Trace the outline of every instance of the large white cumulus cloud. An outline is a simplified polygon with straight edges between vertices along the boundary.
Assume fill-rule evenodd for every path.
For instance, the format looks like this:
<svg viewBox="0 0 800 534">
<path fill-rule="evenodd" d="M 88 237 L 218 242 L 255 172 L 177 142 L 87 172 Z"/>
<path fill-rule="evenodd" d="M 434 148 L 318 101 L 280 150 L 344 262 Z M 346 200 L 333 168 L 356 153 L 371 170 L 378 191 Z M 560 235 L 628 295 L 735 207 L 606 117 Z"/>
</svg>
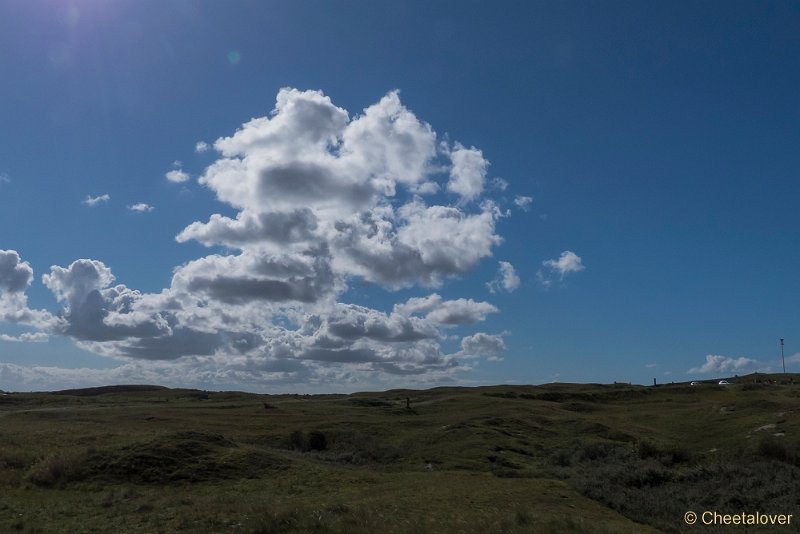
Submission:
<svg viewBox="0 0 800 534">
<path fill-rule="evenodd" d="M 413 184 L 426 179 L 426 166 L 435 155 L 436 137 L 430 126 L 420 121 L 401 104 L 397 93 L 391 93 L 351 121 L 347 111 L 335 106 L 322 92 L 284 89 L 278 93 L 276 106 L 270 116 L 251 120 L 232 136 L 218 139 L 213 145 L 223 157 L 210 166 L 199 181 L 211 188 L 222 201 L 251 213 L 271 213 L 292 212 L 300 208 L 311 207 L 328 220 L 332 214 L 348 214 L 375 206 L 383 197 L 394 195 L 396 183 Z"/>
<path fill-rule="evenodd" d="M 46 333 L 68 335 L 93 352 L 131 362 L 169 362 L 201 381 L 344 381 L 380 376 L 448 377 L 467 368 L 457 357 L 496 354 L 505 348 L 500 337 L 485 334 L 465 339 L 460 350 L 444 350 L 447 329 L 480 322 L 499 310 L 489 303 L 466 298 L 445 299 L 434 293 L 396 304 L 390 313 L 346 302 L 347 288 L 362 281 L 381 286 L 389 298 L 397 289 L 442 287 L 450 277 L 464 277 L 502 241 L 495 224 L 503 213 L 484 187 L 489 163 L 479 149 L 439 139 L 433 129 L 403 105 L 397 92 L 391 92 L 353 117 L 320 91 L 280 90 L 271 114 L 250 120 L 230 136 L 220 138 L 212 145 L 218 156 L 197 179 L 223 203 L 237 210 L 234 216 L 211 214 L 206 220 L 191 222 L 175 238 L 180 243 L 191 241 L 223 248 L 175 268 L 170 286 L 158 293 L 146 294 L 116 283 L 111 268 L 99 260 L 81 259 L 66 267 L 54 266 L 41 278 L 63 307 Z M 33 278 L 31 267 L 9 253 L 0 256 L 0 311 L 23 306 L 24 291 Z"/>
</svg>

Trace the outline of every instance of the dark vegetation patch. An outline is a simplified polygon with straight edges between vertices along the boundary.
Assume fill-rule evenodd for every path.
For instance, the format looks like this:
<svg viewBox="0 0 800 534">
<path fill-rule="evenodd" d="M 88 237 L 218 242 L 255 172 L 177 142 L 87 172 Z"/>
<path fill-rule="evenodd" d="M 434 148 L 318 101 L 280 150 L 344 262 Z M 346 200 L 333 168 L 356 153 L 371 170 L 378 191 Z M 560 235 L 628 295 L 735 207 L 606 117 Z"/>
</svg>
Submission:
<svg viewBox="0 0 800 534">
<path fill-rule="evenodd" d="M 241 445 L 219 434 L 196 432 L 180 432 L 161 436 L 151 440 L 115 448 L 88 452 L 78 478 L 116 482 L 129 482 L 147 484 L 164 484 L 178 482 L 194 482 L 221 479 L 258 477 L 268 470 L 285 468 L 288 464 L 286 460 L 268 451 L 251 446 Z"/>
<path fill-rule="evenodd" d="M 4 394 L 0 394 L 0 405 L 7 405 L 16 404 L 20 403 L 20 399 L 16 395 Z"/>
<path fill-rule="evenodd" d="M 11 445 L 0 446 L 0 488 L 5 487 L 18 487 L 24 479 L 26 475 L 27 469 L 37 461 L 37 456 L 28 450 Z"/>
<path fill-rule="evenodd" d="M 511 399 L 515 399 L 519 397 L 518 393 L 511 391 L 507 391 L 505 392 L 487 392 L 483 393 L 484 396 Z"/>
<path fill-rule="evenodd" d="M 316 451 L 323 451 L 327 449 L 327 438 L 323 432 L 316 430 L 307 433 L 297 430 L 292 432 L 289 438 L 289 444 L 290 448 L 303 452 Z"/>
<path fill-rule="evenodd" d="M 20 469 L 25 468 L 31 464 L 35 458 L 31 453 L 23 449 L 16 447 L 0 446 L 0 469 Z"/>
<path fill-rule="evenodd" d="M 395 440 L 382 438 L 367 431 L 344 429 L 338 429 L 327 432 L 329 449 L 325 459 L 339 463 L 358 465 L 379 464 L 390 464 L 398 462 L 402 456 L 402 451 Z"/>
<path fill-rule="evenodd" d="M 601 408 L 593 403 L 579 402 L 570 402 L 564 404 L 563 409 L 570 411 L 582 413 L 587 413 L 596 411 Z"/>
<path fill-rule="evenodd" d="M 768 435 L 754 449 L 744 449 L 722 457 L 714 455 L 697 455 L 678 445 L 666 446 L 645 440 L 633 445 L 599 441 L 580 442 L 560 450 L 550 457 L 550 464 L 556 467 L 554 474 L 561 477 L 583 494 L 638 522 L 647 523 L 668 532 L 679 532 L 679 520 L 687 510 L 720 510 L 732 513 L 744 510 L 757 510 L 763 513 L 784 513 L 796 505 L 798 481 L 800 477 L 797 448 Z"/>
<path fill-rule="evenodd" d="M 770 459 L 800 467 L 800 451 L 798 446 L 789 444 L 782 438 L 767 434 L 762 436 L 758 443 L 758 454 L 765 458 Z"/>
<path fill-rule="evenodd" d="M 359 397 L 347 399 L 347 402 L 352 405 L 364 407 L 391 407 L 395 405 L 391 402 L 380 398 Z"/>
<path fill-rule="evenodd" d="M 651 394 L 652 390 L 642 387 L 620 386 L 622 387 L 606 386 L 608 390 L 598 386 L 599 390 L 589 392 L 585 391 L 555 390 L 550 391 L 546 390 L 531 392 L 517 392 L 513 391 L 497 392 L 486 392 L 482 394 L 491 397 L 513 399 L 519 399 L 563 403 L 568 403 L 571 408 L 579 407 L 573 411 L 588 411 L 592 409 L 587 403 L 599 403 L 635 399 L 641 398 Z"/>
<path fill-rule="evenodd" d="M 781 404 L 773 400 L 763 399 L 754 399 L 749 401 L 747 405 L 747 409 L 753 411 L 760 412 L 776 410 L 780 408 Z"/>
<path fill-rule="evenodd" d="M 637 399 L 647 396 L 651 394 L 651 390 L 643 388 L 620 388 L 594 392 L 565 392 L 555 391 L 536 394 L 521 394 L 520 398 L 535 400 L 565 403 L 583 402 L 584 403 L 598 403 Z"/>
<path fill-rule="evenodd" d="M 252 403 L 245 403 L 231 404 L 225 403 L 223 404 L 209 404 L 208 406 L 204 406 L 204 409 L 211 410 L 235 410 L 245 408 L 251 408 L 255 405 Z M 202 400 L 201 398 L 197 400 Z"/>
<path fill-rule="evenodd" d="M 581 435 L 591 435 L 599 438 L 603 438 L 610 441 L 627 442 L 633 442 L 637 441 L 636 437 L 628 433 L 608 426 L 598 422 L 586 422 L 581 424 L 583 425 L 583 430 L 581 431 Z"/>
<path fill-rule="evenodd" d="M 114 385 L 112 386 L 107 386 L 73 389 L 64 390 L 52 392 L 52 394 L 57 395 L 82 396 L 94 396 L 112 393 L 131 393 L 161 391 L 168 391 L 167 387 L 152 385 Z"/>
<path fill-rule="evenodd" d="M 82 475 L 81 471 L 84 458 L 83 454 L 72 451 L 60 451 L 44 456 L 31 466 L 27 474 L 27 480 L 35 486 L 51 488 L 62 488 L 69 482 L 81 479 Z"/>
<path fill-rule="evenodd" d="M 770 384 L 758 383 L 746 383 L 741 385 L 742 391 L 762 391 L 772 386 Z"/>
</svg>

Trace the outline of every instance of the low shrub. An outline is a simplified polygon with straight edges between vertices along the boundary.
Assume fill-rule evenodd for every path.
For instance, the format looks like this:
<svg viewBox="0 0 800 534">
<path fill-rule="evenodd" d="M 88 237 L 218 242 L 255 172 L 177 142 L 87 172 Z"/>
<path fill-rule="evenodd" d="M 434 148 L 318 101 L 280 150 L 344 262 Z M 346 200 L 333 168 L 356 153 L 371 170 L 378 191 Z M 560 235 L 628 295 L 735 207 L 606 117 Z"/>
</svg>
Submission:
<svg viewBox="0 0 800 534">
<path fill-rule="evenodd" d="M 553 475 L 563 479 L 584 495 L 603 504 L 636 521 L 647 523 L 666 531 L 675 531 L 675 519 L 688 509 L 725 510 L 752 509 L 775 514 L 796 504 L 796 489 L 800 474 L 796 447 L 774 436 L 764 436 L 756 447 L 713 457 L 692 454 L 679 446 L 659 444 L 649 440 L 640 441 L 635 447 L 617 443 L 599 442 L 578 443 L 558 451 L 550 459 Z"/>
<path fill-rule="evenodd" d="M 643 459 L 653 458 L 659 461 L 666 466 L 670 466 L 676 464 L 687 463 L 693 461 L 693 456 L 690 451 L 682 447 L 675 445 L 662 446 L 648 440 L 642 440 L 637 443 L 637 451 L 640 458 Z"/>
<path fill-rule="evenodd" d="M 81 463 L 81 459 L 79 455 L 61 452 L 57 452 L 46 456 L 32 466 L 28 472 L 27 479 L 36 486 L 47 487 L 62 487 L 69 481 L 79 478 Z"/>
<path fill-rule="evenodd" d="M 83 473 L 86 480 L 146 484 L 167 484 L 256 477 L 268 471 L 284 469 L 287 463 L 283 458 L 259 447 L 240 444 L 222 435 L 202 432 L 177 432 L 158 436 L 119 447 L 110 447 L 88 453 L 83 463 Z"/>
<path fill-rule="evenodd" d="M 764 435 L 761 439 L 758 445 L 757 451 L 760 456 L 770 459 L 777 460 L 781 462 L 797 465 L 800 458 L 797 452 L 797 448 L 789 444 L 784 440 L 775 436 L 769 435 Z"/>
<path fill-rule="evenodd" d="M 604 459 L 610 456 L 613 452 L 619 448 L 618 445 L 602 442 L 587 442 L 577 450 L 577 456 L 580 461 L 594 461 Z"/>
<path fill-rule="evenodd" d="M 325 436 L 322 432 L 318 431 L 311 431 L 308 435 L 308 446 L 310 450 L 322 451 L 327 448 L 327 441 Z"/>
<path fill-rule="evenodd" d="M 315 451 L 322 451 L 326 450 L 328 446 L 327 439 L 324 433 L 320 431 L 312 431 L 306 434 L 296 429 L 289 437 L 289 442 L 290 448 L 304 452 Z"/>
</svg>

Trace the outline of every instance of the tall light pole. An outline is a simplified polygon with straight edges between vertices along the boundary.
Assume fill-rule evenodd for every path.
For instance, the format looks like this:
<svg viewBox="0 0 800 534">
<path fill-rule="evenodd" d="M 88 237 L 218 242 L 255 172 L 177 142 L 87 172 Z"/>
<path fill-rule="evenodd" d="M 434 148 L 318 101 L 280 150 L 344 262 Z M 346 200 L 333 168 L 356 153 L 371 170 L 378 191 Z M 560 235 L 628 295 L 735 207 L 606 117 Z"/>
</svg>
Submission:
<svg viewBox="0 0 800 534">
<path fill-rule="evenodd" d="M 784 340 L 782 337 L 780 340 L 781 349 L 781 353 L 783 366 L 783 373 L 785 374 L 786 372 L 784 354 Z"/>
</svg>

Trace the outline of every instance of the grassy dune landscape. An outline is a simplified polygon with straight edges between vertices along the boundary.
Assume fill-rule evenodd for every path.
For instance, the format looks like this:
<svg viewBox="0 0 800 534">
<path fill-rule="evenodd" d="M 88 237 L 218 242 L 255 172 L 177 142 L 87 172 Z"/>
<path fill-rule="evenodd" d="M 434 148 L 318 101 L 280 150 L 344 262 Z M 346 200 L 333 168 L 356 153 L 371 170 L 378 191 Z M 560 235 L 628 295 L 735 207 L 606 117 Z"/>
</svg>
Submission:
<svg viewBox="0 0 800 534">
<path fill-rule="evenodd" d="M 800 387 L 789 383 L 792 375 L 753 375 L 732 380 L 732 386 L 675 384 L 656 387 L 562 384 L 392 391 L 346 395 L 273 395 L 169 389 L 152 386 L 119 386 L 49 393 L 13 393 L 0 395 L 0 531 L 5 532 L 499 532 L 721 532 L 727 527 L 688 526 L 682 521 L 685 511 L 796 513 L 800 480 Z M 774 532 L 796 531 L 796 524 L 771 527 Z M 770 531 L 769 526 L 747 531 Z"/>
</svg>

